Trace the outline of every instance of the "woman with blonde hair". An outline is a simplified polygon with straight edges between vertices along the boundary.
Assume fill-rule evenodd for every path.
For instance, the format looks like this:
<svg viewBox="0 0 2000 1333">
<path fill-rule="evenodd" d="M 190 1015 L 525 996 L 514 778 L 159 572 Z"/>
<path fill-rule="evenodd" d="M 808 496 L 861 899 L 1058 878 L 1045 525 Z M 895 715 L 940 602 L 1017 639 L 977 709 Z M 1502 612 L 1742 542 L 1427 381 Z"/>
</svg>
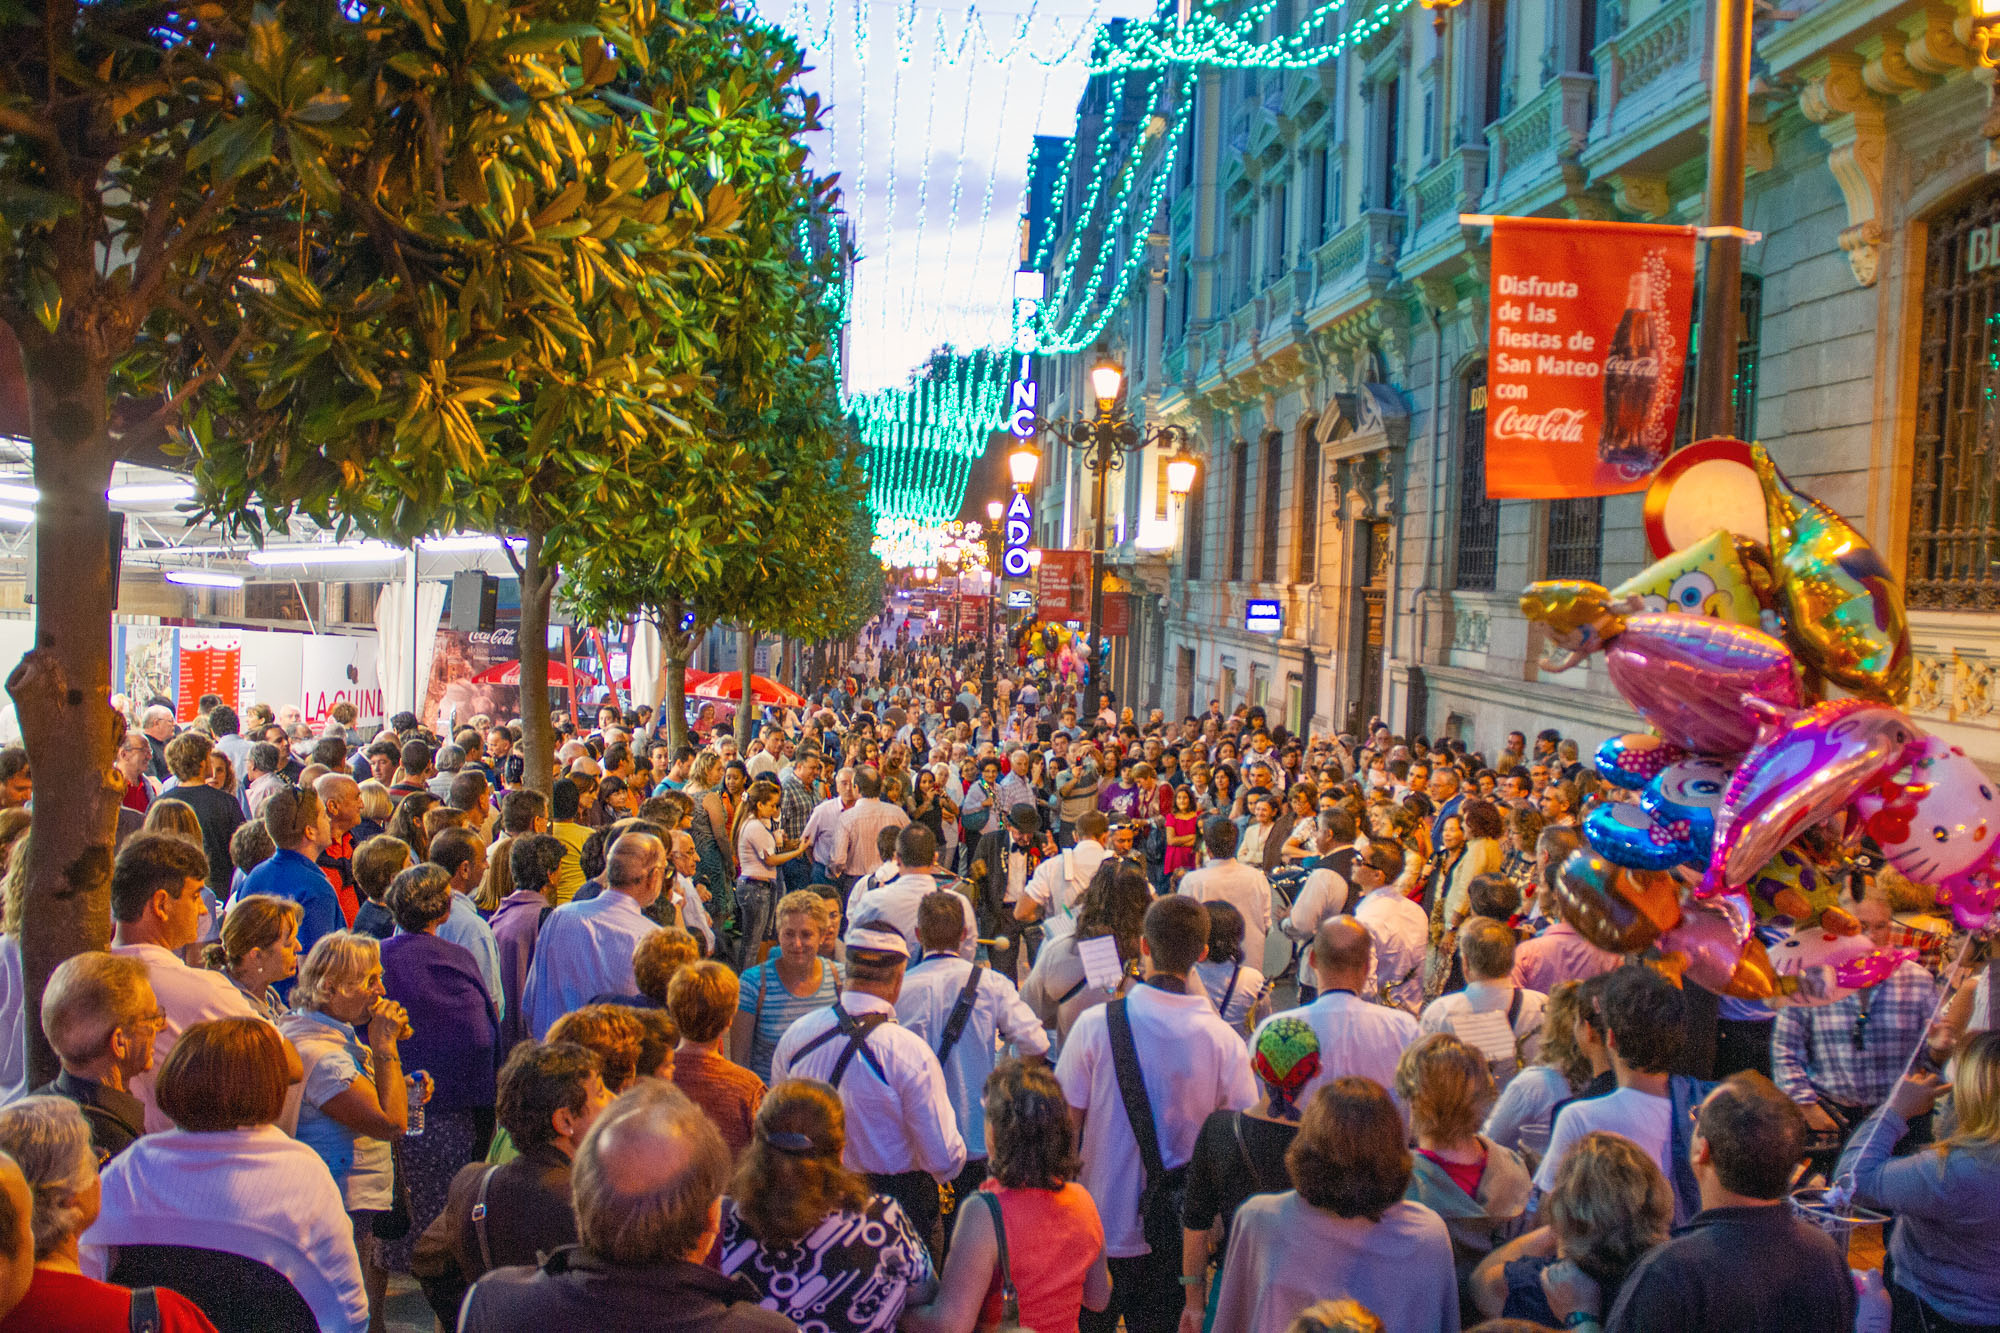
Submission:
<svg viewBox="0 0 2000 1333">
<path fill-rule="evenodd" d="M 840 980 L 836 966 L 820 957 L 820 948 L 833 934 L 833 918 L 829 902 L 812 891 L 798 890 L 781 898 L 773 914 L 778 952 L 741 972 L 739 1004 L 730 1035 L 730 1057 L 768 1083 L 776 1046 L 793 1021 L 804 1014 L 831 1005 L 839 994 Z"/>
<path fill-rule="evenodd" d="M 1543 1225 L 1490 1252 L 1471 1274 L 1468 1287 L 1474 1304 L 1483 1317 L 1522 1319 L 1559 1328 L 1565 1322 L 1551 1309 L 1542 1284 L 1543 1271 L 1565 1260 L 1599 1285 L 1607 1311 L 1614 1305 L 1628 1275 L 1646 1253 L 1667 1239 L 1674 1207 L 1671 1186 L 1646 1151 L 1622 1135 L 1597 1130 L 1583 1137 L 1562 1157 L 1553 1186 L 1537 1211 Z"/>
<path fill-rule="evenodd" d="M 360 821 L 352 831 L 353 844 L 358 847 L 370 839 L 385 832 L 396 810 L 386 785 L 371 778 L 359 783 L 360 805 Z"/>
<path fill-rule="evenodd" d="M 25 1032 L 26 990 L 21 944 L 31 834 L 24 831 L 15 839 L 4 876 L 0 876 L 0 1106 L 26 1095 L 29 1087 Z"/>
<path fill-rule="evenodd" d="M 1582 1012 L 1581 983 L 1573 980 L 1559 983 L 1549 992 L 1540 1029 L 1540 1047 L 1534 1063 L 1519 1071 L 1502 1092 L 1487 1117 L 1481 1133 L 1497 1145 L 1539 1159 L 1548 1146 L 1553 1111 L 1557 1106 L 1583 1090 L 1592 1076 L 1590 1061 L 1575 1039 L 1576 1023 Z"/>
<path fill-rule="evenodd" d="M 370 1296 L 371 1326 L 380 1324 L 388 1276 L 378 1261 L 375 1220 L 393 1206 L 392 1144 L 408 1132 L 410 1101 L 428 1099 L 428 1082 L 405 1077 L 398 1043 L 410 1033 L 405 1009 L 386 997 L 379 941 L 353 931 L 334 931 L 315 942 L 301 968 L 293 994 L 295 1011 L 279 1025 L 303 1061 L 303 1086 L 296 1138 L 318 1152 L 342 1192 Z M 356 1037 L 356 1025 L 366 1024 L 366 1043 Z"/>
<path fill-rule="evenodd" d="M 153 801 L 141 826 L 142 832 L 163 832 L 188 839 L 202 846 L 202 829 L 194 809 L 183 801 L 167 796 Z"/>
<path fill-rule="evenodd" d="M 299 949 L 298 931 L 304 911 L 298 902 L 268 894 L 255 894 L 243 896 L 229 908 L 223 924 L 219 943 L 208 946 L 207 964 L 228 978 L 261 1017 L 276 1024 L 286 1015 L 287 1007 L 274 989 L 275 983 L 294 977 L 298 969 Z"/>
<path fill-rule="evenodd" d="M 1902 1079 L 1882 1106 L 1849 1138 L 1834 1179 L 1852 1178 L 1856 1203 L 1893 1213 L 1887 1267 L 1895 1333 L 1923 1330 L 1991 1329 L 2000 1319 L 2000 1032 L 1986 1031 L 1971 1037 L 1959 1048 L 1951 1084 L 1927 1072 Z M 1896 1159 L 1890 1154 L 1913 1120 L 1921 1119 L 1948 1092 L 1955 1125 L 1936 1145 Z"/>
<path fill-rule="evenodd" d="M 1462 1323 L 1477 1321 L 1465 1284 L 1475 1266 L 1498 1244 L 1525 1230 L 1533 1180 L 1517 1155 L 1477 1132 L 1496 1097 L 1494 1080 L 1485 1056 L 1451 1033 L 1431 1033 L 1406 1048 L 1397 1065 L 1394 1091 L 1407 1109 L 1415 1141 L 1412 1178 L 1405 1197 L 1428 1207 L 1446 1220 L 1459 1284 Z"/>
<path fill-rule="evenodd" d="M 691 802 L 690 832 L 694 839 L 699 859 L 699 877 L 712 896 L 720 895 L 725 902 L 733 882 L 733 873 L 717 835 L 718 826 L 724 839 L 730 834 L 731 822 L 727 798 L 721 789 L 724 765 L 720 755 L 712 750 L 703 750 L 694 756 L 683 792 Z"/>
<path fill-rule="evenodd" d="M 758 1290 L 761 1305 L 825 1333 L 889 1333 L 907 1305 L 929 1300 L 936 1289 L 936 1278 L 927 1249 L 901 1206 L 890 1196 L 871 1193 L 866 1179 L 844 1167 L 845 1113 L 833 1087 L 814 1080 L 788 1080 L 769 1090 L 756 1116 L 751 1142 L 722 1201 L 721 1230 L 712 1255 L 718 1271 L 744 1279 Z"/>
</svg>

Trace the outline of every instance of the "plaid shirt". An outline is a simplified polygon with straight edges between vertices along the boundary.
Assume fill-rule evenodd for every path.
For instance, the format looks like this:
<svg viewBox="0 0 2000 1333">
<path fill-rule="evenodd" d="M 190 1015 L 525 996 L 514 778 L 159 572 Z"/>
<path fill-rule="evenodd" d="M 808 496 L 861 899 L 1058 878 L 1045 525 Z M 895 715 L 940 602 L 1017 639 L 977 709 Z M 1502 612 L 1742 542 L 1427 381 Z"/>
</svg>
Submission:
<svg viewBox="0 0 2000 1333">
<path fill-rule="evenodd" d="M 1884 1101 L 1900 1076 L 1912 1051 L 1923 1039 L 1937 1000 L 1936 982 L 1920 965 L 1905 961 L 1884 983 L 1823 1006 L 1781 1008 L 1777 1017 L 1772 1048 L 1774 1082 L 1790 1097 L 1803 1104 L 1825 1099 L 1847 1106 L 1873 1107 Z"/>
<path fill-rule="evenodd" d="M 779 826 L 787 838 L 797 839 L 803 832 L 817 801 L 812 791 L 793 774 L 788 772 L 781 784 L 781 796 L 779 812 Z"/>
</svg>

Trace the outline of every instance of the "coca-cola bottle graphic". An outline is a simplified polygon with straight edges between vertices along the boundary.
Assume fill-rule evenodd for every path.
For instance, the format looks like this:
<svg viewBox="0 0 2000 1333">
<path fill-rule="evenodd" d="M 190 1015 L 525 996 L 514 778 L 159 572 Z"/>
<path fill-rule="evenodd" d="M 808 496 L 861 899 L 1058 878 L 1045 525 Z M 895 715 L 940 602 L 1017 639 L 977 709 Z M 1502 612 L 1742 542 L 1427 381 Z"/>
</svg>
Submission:
<svg viewBox="0 0 2000 1333">
<path fill-rule="evenodd" d="M 1652 471 L 1664 458 L 1663 442 L 1649 438 L 1648 429 L 1651 407 L 1660 380 L 1658 317 L 1652 309 L 1651 282 L 1643 271 L 1630 277 L 1626 310 L 1620 320 L 1604 365 L 1604 416 L 1598 445 L 1600 460 L 1636 476 Z"/>
</svg>

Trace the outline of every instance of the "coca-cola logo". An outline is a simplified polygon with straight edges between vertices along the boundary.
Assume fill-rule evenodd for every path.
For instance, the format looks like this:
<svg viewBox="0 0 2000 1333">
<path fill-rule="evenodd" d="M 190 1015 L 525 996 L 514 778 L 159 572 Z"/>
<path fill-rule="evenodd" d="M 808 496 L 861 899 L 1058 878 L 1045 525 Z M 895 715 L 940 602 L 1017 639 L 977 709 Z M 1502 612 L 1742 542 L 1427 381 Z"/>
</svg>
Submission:
<svg viewBox="0 0 2000 1333">
<path fill-rule="evenodd" d="M 1658 376 L 1658 358 L 1651 356 L 1628 358 L 1613 356 L 1606 359 L 1605 375 Z"/>
<path fill-rule="evenodd" d="M 1526 412 L 1513 404 L 1500 410 L 1493 427 L 1494 438 L 1549 443 L 1583 443 L 1586 413 L 1583 409 L 1559 408 L 1540 413 Z"/>
</svg>

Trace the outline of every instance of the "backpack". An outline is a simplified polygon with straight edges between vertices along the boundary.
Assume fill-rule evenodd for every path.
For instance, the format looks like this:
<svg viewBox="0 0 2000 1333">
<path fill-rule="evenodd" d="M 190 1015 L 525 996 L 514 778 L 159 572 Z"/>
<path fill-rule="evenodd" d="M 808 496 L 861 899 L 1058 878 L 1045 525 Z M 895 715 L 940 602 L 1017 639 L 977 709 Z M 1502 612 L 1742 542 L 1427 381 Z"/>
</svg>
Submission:
<svg viewBox="0 0 2000 1333">
<path fill-rule="evenodd" d="M 1447 1028 L 1461 1040 L 1486 1057 L 1497 1091 L 1504 1089 L 1526 1064 L 1524 1052 L 1526 1037 L 1540 1030 L 1535 1028 L 1528 1034 L 1518 1034 L 1515 1029 L 1524 1002 L 1522 989 L 1516 988 L 1505 1014 L 1493 1011 L 1456 1015 L 1447 1020 Z"/>
</svg>

